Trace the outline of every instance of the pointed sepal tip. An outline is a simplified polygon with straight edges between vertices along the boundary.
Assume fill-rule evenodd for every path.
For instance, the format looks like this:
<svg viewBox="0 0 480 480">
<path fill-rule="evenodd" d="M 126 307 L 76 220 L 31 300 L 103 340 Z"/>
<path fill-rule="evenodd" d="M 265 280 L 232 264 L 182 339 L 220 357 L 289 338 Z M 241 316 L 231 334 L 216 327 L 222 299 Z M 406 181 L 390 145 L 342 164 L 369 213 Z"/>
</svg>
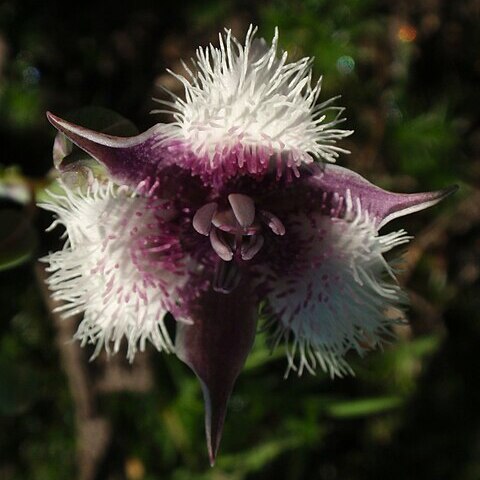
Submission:
<svg viewBox="0 0 480 480">
<path fill-rule="evenodd" d="M 217 292 L 212 289 L 202 293 L 190 306 L 188 316 L 192 323 L 178 322 L 175 343 L 177 357 L 193 370 L 201 384 L 205 408 L 205 431 L 210 465 L 214 465 L 220 443 L 229 398 L 237 378 L 253 345 L 256 328 L 256 302 L 249 283 L 245 280 L 227 295 Z"/>
</svg>

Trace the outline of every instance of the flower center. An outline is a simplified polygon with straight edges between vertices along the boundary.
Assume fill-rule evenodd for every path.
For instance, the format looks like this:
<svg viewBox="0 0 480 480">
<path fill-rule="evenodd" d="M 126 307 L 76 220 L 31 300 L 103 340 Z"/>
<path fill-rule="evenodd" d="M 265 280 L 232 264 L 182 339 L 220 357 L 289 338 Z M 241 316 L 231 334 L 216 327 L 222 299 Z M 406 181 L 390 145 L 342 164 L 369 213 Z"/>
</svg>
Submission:
<svg viewBox="0 0 480 480">
<path fill-rule="evenodd" d="M 264 237 L 261 233 L 266 224 L 275 235 L 284 235 L 285 231 L 284 225 L 276 216 L 269 212 L 261 210 L 256 211 L 254 202 L 251 197 L 241 194 L 233 193 L 228 196 L 230 208 L 219 211 L 217 203 L 213 202 L 202 206 L 195 214 L 193 220 L 193 227 L 199 233 L 209 237 L 213 249 L 222 260 L 228 262 L 235 258 L 247 261 L 252 259 L 262 248 L 264 241 Z"/>
<path fill-rule="evenodd" d="M 246 195 L 237 193 L 233 193 L 228 196 L 229 208 L 220 211 L 217 203 L 213 202 L 204 205 L 196 212 L 193 218 L 193 227 L 199 233 L 209 237 L 212 248 L 223 261 L 217 269 L 216 279 L 214 283 L 215 289 L 227 293 L 235 288 L 240 278 L 239 270 L 235 265 L 235 261 L 228 265 L 223 262 L 230 262 L 234 259 L 240 261 L 249 261 L 259 252 L 265 241 L 262 232 L 266 225 L 275 235 L 285 235 L 285 228 L 282 222 L 272 213 L 262 210 L 256 210 L 253 199 Z"/>
</svg>

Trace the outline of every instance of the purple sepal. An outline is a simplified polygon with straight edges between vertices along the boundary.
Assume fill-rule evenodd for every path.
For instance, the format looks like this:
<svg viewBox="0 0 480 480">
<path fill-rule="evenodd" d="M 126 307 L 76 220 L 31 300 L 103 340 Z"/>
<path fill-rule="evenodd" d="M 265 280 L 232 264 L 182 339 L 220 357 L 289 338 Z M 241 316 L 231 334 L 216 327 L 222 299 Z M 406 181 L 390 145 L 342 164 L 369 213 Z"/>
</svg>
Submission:
<svg viewBox="0 0 480 480">
<path fill-rule="evenodd" d="M 350 196 L 353 202 L 359 200 L 362 210 L 368 212 L 370 216 L 374 218 L 379 229 L 395 218 L 422 210 L 436 204 L 457 190 L 459 186 L 452 186 L 438 191 L 408 194 L 395 193 L 384 190 L 374 185 L 358 174 L 348 169 L 335 165 L 327 164 L 307 179 L 307 183 L 323 194 L 337 194 L 345 198 Z"/>
<path fill-rule="evenodd" d="M 64 134 L 74 143 L 106 167 L 113 180 L 136 187 L 141 181 L 148 179 L 154 180 L 159 170 L 162 157 L 162 149 L 159 145 L 162 139 L 161 128 L 157 125 L 139 135 L 132 137 L 117 137 L 97 132 L 80 126 L 67 121 L 47 112 L 47 117 L 54 127 Z"/>
<path fill-rule="evenodd" d="M 207 446 L 211 465 L 213 466 L 220 442 L 226 413 L 227 403 L 237 378 L 253 345 L 256 327 L 256 305 L 249 285 L 244 281 L 227 295 L 211 289 L 203 293 L 190 308 L 190 319 L 194 324 L 177 323 L 176 344 L 176 355 L 192 369 L 200 381 L 202 388 L 205 405 L 205 422 Z"/>
</svg>

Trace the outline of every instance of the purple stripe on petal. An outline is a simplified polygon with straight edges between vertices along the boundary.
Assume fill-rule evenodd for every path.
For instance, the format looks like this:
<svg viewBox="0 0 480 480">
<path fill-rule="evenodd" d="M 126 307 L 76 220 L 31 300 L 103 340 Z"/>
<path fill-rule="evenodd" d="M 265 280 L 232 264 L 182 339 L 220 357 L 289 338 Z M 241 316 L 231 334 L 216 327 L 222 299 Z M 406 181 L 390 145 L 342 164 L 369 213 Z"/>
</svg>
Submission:
<svg viewBox="0 0 480 480">
<path fill-rule="evenodd" d="M 419 211 L 434 205 L 456 191 L 458 187 L 454 186 L 437 191 L 411 194 L 403 194 L 390 192 L 377 187 L 355 172 L 336 165 L 327 164 L 315 174 L 307 179 L 307 184 L 318 190 L 321 195 L 332 194 L 338 197 L 332 210 L 332 217 L 340 213 L 335 211 L 335 205 L 344 207 L 349 199 L 354 202 L 359 200 L 362 210 L 366 211 L 375 218 L 378 229 L 385 225 L 395 218 Z"/>
<path fill-rule="evenodd" d="M 160 126 L 155 126 L 140 135 L 132 137 L 117 137 L 93 131 L 62 119 L 48 112 L 47 116 L 52 125 L 67 136 L 70 140 L 106 167 L 114 180 L 136 187 L 140 182 L 148 178 L 153 179 L 157 174 L 162 158 L 162 149 L 158 145 L 161 139 Z"/>
<path fill-rule="evenodd" d="M 176 340 L 176 355 L 192 369 L 201 382 L 205 405 L 205 421 L 207 444 L 211 465 L 213 466 L 221 438 L 228 400 L 236 380 L 253 345 L 256 326 L 256 305 L 249 285 L 245 281 L 229 294 L 219 293 L 210 289 L 202 294 L 190 307 L 189 316 L 193 324 L 178 322 Z"/>
</svg>

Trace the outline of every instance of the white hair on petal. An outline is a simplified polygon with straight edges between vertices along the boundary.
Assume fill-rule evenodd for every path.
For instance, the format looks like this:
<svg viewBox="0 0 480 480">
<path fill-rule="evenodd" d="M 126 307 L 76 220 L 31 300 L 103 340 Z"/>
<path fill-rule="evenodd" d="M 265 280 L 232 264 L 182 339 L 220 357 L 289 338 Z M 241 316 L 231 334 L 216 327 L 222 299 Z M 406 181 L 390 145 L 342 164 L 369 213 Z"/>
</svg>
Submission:
<svg viewBox="0 0 480 480">
<path fill-rule="evenodd" d="M 145 238 L 151 238 L 151 229 L 162 213 L 164 202 L 138 195 L 137 190 L 122 186 L 115 186 L 113 182 L 102 183 L 95 181 L 86 191 L 72 191 L 64 185 L 62 195 L 50 193 L 50 200 L 38 206 L 54 213 L 57 217 L 50 228 L 63 224 L 67 239 L 62 250 L 50 254 L 41 260 L 49 264 L 46 271 L 51 273 L 47 283 L 52 292 L 52 298 L 63 303 L 55 310 L 65 317 L 85 313 L 75 336 L 82 344 L 91 343 L 97 344 L 92 358 L 96 357 L 104 346 L 108 354 L 118 352 L 122 339 L 126 338 L 128 345 L 127 357 L 132 361 L 138 349 L 144 350 L 147 339 L 159 350 L 170 352 L 174 349 L 164 322 L 164 317 L 175 288 L 183 284 L 184 278 L 180 268 L 165 257 L 165 269 L 159 268 L 157 263 L 154 276 L 149 273 L 148 249 L 155 246 L 145 245 Z M 142 259 L 142 253 L 148 256 Z"/>
<path fill-rule="evenodd" d="M 291 370 L 297 371 L 299 375 L 305 370 L 313 373 L 318 365 L 332 376 L 354 373 L 344 358 L 348 351 L 354 350 L 361 355 L 367 350 L 380 345 L 392 334 L 390 326 L 403 321 L 401 305 L 405 302 L 405 296 L 396 282 L 394 271 L 382 255 L 396 246 L 407 243 L 410 239 L 403 230 L 383 235 L 378 235 L 372 218 L 361 207 L 359 200 L 353 201 L 347 194 L 347 209 L 343 218 L 332 218 L 327 215 L 298 215 L 292 223 L 294 232 L 300 240 L 302 252 L 299 260 L 292 260 L 290 269 L 275 277 L 267 297 L 272 315 L 266 324 L 274 327 L 274 344 L 284 340 L 287 346 L 288 365 L 287 374 Z M 398 312 L 393 318 L 386 313 Z"/>
<path fill-rule="evenodd" d="M 264 39 L 254 38 L 258 28 L 250 26 L 243 46 L 228 30 L 219 35 L 219 48 L 212 45 L 197 49 L 192 69 L 184 64 L 188 77 L 168 71 L 184 85 L 185 100 L 168 91 L 174 101 L 157 101 L 167 106 L 174 115 L 175 122 L 170 127 L 172 137 L 186 141 L 198 157 L 216 167 L 219 159 L 233 153 L 241 164 L 244 156 L 258 149 L 261 158 L 281 154 L 283 160 L 296 165 L 312 162 L 314 157 L 334 162 L 340 152 L 349 152 L 335 145 L 336 141 L 353 132 L 337 128 L 344 108 L 331 106 L 336 97 L 317 105 L 321 87 L 321 79 L 312 87 L 312 59 L 306 57 L 295 62 L 287 63 L 287 51 L 278 55 L 278 29 L 269 47 Z M 328 111 L 334 112 L 333 119 L 326 120 Z"/>
</svg>

